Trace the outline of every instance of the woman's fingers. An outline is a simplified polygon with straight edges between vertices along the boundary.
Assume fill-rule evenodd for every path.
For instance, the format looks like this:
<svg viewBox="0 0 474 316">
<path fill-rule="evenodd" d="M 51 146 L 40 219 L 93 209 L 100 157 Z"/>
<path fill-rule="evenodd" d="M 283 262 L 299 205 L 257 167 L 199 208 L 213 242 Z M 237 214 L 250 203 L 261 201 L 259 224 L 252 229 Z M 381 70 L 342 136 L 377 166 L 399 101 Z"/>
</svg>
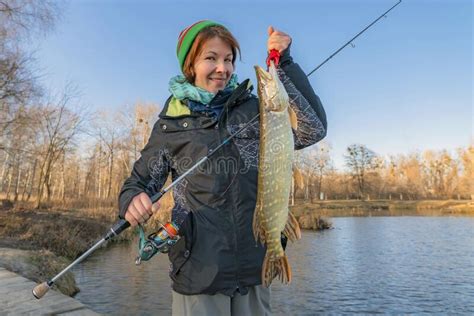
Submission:
<svg viewBox="0 0 474 316">
<path fill-rule="evenodd" d="M 125 219 L 130 223 L 132 227 L 137 226 L 139 223 L 135 209 L 131 206 L 130 205 L 125 215 Z"/>
<path fill-rule="evenodd" d="M 267 30 L 269 37 L 274 31 L 274 30 L 273 26 L 269 26 Z"/>
<path fill-rule="evenodd" d="M 147 194 L 145 193 L 141 193 L 140 195 L 139 193 L 138 199 L 141 204 L 142 208 L 147 212 L 149 216 L 153 215 L 152 208 L 152 204 L 151 200 Z"/>
<path fill-rule="evenodd" d="M 141 224 L 144 224 L 149 217 L 148 213 L 145 211 L 141 205 L 141 203 L 137 201 L 135 201 L 132 205 L 131 210 L 132 208 L 132 213 L 137 221 Z"/>
<path fill-rule="evenodd" d="M 135 196 L 132 200 L 128 208 L 126 215 L 129 214 L 138 223 L 142 224 L 146 222 L 146 221 L 150 216 L 142 204 L 139 196 Z"/>
<path fill-rule="evenodd" d="M 151 200 L 146 193 L 140 193 L 139 195 L 135 196 L 129 206 L 125 215 L 125 219 L 132 225 L 130 226 L 135 226 L 139 224 L 144 224 L 160 207 L 159 203 L 152 204 Z"/>
<path fill-rule="evenodd" d="M 280 53 L 283 51 L 288 47 L 291 42 L 291 37 L 287 34 L 283 32 L 279 31 L 275 29 L 271 26 L 269 26 L 267 31 L 269 36 L 267 43 L 267 47 L 268 51 L 272 51 L 270 50 L 274 49 L 278 50 Z"/>
<path fill-rule="evenodd" d="M 150 216 L 150 215 L 143 205 L 142 204 L 140 200 L 139 199 L 135 201 L 134 205 L 133 205 L 141 218 L 143 218 L 143 222 L 139 222 L 143 224 Z"/>
</svg>

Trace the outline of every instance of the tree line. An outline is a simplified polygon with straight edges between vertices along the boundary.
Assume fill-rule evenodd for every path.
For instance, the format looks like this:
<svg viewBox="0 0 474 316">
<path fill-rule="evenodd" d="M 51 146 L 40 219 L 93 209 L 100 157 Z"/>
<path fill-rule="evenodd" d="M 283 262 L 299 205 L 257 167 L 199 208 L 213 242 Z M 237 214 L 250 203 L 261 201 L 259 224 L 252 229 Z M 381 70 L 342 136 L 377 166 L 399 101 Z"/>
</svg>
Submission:
<svg viewBox="0 0 474 316">
<path fill-rule="evenodd" d="M 345 165 L 343 170 L 336 170 L 331 155 L 331 145 L 324 142 L 317 145 L 303 150 L 297 153 L 297 164 L 305 176 L 306 182 L 304 188 L 296 191 L 296 196 L 306 200 L 333 199 L 361 199 L 365 200 L 376 199 L 400 200 L 439 199 L 472 199 L 474 195 L 474 175 L 473 171 L 474 151 L 473 145 L 457 149 L 455 153 L 444 150 L 429 150 L 385 157 L 378 154 L 363 144 L 352 144 L 347 147 L 344 156 Z"/>
<path fill-rule="evenodd" d="M 66 92 L 47 104 L 19 107 L 15 112 L 14 119 L 2 136 L 0 155 L 0 194 L 13 201 L 34 201 L 38 208 L 42 202 L 59 201 L 75 201 L 76 205 L 96 205 L 103 203 L 114 205 L 123 181 L 130 175 L 133 164 L 140 156 L 140 151 L 146 144 L 160 107 L 155 104 L 136 104 L 111 113 L 106 112 L 91 114 L 71 110 L 68 106 L 73 98 Z M 459 149 L 454 154 L 445 150 L 420 152 L 383 157 L 361 144 L 353 144 L 347 147 L 345 155 L 345 169 L 339 170 L 334 167 L 330 144 L 324 142 L 296 152 L 296 165 L 304 176 L 304 189 L 296 189 L 296 196 L 308 200 L 331 199 L 395 199 L 399 200 L 416 199 L 470 199 L 472 195 L 474 146 Z"/>
</svg>

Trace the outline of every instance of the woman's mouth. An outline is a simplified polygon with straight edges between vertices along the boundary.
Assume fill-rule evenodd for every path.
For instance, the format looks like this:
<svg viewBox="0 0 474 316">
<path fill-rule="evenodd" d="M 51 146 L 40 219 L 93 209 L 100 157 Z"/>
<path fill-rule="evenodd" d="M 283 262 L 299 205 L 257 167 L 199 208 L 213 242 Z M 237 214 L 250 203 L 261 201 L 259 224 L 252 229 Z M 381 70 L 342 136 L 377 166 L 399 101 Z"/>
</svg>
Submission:
<svg viewBox="0 0 474 316">
<path fill-rule="evenodd" d="M 215 82 L 217 83 L 221 83 L 225 82 L 225 78 L 209 78 L 210 80 Z"/>
</svg>

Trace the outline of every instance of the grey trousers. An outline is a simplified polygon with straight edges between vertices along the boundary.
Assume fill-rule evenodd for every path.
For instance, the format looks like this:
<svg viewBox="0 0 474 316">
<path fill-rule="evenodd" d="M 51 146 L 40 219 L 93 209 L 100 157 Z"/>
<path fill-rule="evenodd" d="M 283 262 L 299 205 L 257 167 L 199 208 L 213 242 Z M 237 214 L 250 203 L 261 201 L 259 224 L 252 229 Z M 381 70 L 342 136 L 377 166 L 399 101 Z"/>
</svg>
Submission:
<svg viewBox="0 0 474 316">
<path fill-rule="evenodd" d="M 172 291 L 172 315 L 175 316 L 237 316 L 264 316 L 271 315 L 270 302 L 270 289 L 262 286 L 250 287 L 247 295 L 240 295 L 238 292 L 233 298 L 222 294 L 210 295 L 183 295 Z"/>
</svg>

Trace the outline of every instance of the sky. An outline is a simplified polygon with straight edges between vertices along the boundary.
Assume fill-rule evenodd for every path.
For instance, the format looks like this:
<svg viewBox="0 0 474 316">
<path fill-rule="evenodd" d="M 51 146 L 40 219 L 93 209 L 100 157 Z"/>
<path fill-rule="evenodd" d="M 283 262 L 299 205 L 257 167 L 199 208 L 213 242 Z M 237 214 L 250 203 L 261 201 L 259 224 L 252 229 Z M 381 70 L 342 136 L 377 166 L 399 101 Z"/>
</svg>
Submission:
<svg viewBox="0 0 474 316">
<path fill-rule="evenodd" d="M 44 86 L 58 91 L 68 82 L 75 84 L 81 92 L 81 102 L 92 109 L 113 111 L 138 102 L 149 102 L 162 105 L 169 96 L 168 80 L 179 72 L 176 51 L 177 38 L 181 30 L 198 20 L 211 19 L 226 25 L 240 43 L 243 59 L 236 64 L 236 73 L 241 81 L 249 77 L 256 84 L 253 65 L 264 65 L 266 54 L 267 26 L 272 25 L 292 37 L 291 53 L 295 61 L 308 73 L 352 37 L 397 2 L 392 0 L 272 1 L 214 1 L 77 0 L 64 2 L 62 17 L 52 32 L 31 42 L 43 74 Z M 332 154 L 336 167 L 343 167 L 343 155 L 348 145 L 355 143 L 363 144 L 380 155 L 407 154 L 416 151 L 448 149 L 452 151 L 469 145 L 473 138 L 473 92 L 472 31 L 473 5 L 471 0 L 406 0 L 353 42 L 355 47 L 348 46 L 316 72 L 308 78 L 325 107 L 328 120 L 328 134 L 325 140 L 332 146 Z"/>
</svg>

